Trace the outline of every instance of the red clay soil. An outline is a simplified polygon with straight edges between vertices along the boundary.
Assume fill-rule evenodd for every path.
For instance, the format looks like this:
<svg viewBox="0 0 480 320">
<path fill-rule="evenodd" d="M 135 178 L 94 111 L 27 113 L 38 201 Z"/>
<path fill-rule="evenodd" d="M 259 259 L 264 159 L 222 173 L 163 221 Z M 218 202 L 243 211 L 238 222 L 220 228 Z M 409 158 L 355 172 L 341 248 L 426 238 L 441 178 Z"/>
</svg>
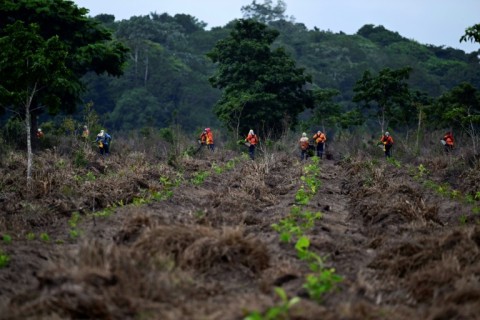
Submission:
<svg viewBox="0 0 480 320">
<path fill-rule="evenodd" d="M 271 226 L 289 213 L 300 185 L 304 164 L 288 154 L 277 153 L 273 161 L 241 159 L 232 169 L 215 174 L 208 156 L 183 162 L 183 182 L 173 190 L 173 196 L 167 200 L 118 206 L 110 216 L 95 219 L 83 212 L 78 228 L 82 232 L 79 238 L 68 238 L 70 211 L 45 220 L 45 224 L 35 215 L 36 228 L 49 234 L 51 241 L 31 240 L 14 236 L 11 244 L 2 244 L 2 250 L 12 258 L 7 267 L 0 269 L 0 319 L 242 319 L 253 309 L 262 312 L 279 303 L 273 288 L 282 287 L 290 297 L 297 296 L 302 299 L 290 311 L 290 319 L 480 319 L 480 227 L 473 224 L 462 225 L 457 221 L 460 215 L 469 211 L 469 207 L 433 193 L 411 177 L 407 169 L 381 162 L 375 165 L 364 159 L 338 161 L 324 160 L 320 163 L 322 186 L 306 208 L 312 211 L 321 211 L 324 215 L 307 234 L 311 240 L 311 249 L 325 258 L 328 267 L 333 267 L 344 279 L 337 290 L 328 293 L 320 303 L 311 300 L 303 286 L 309 270 L 306 263 L 298 259 L 293 244 L 283 244 Z M 152 182 L 160 176 L 176 174 L 164 169 L 138 175 L 136 184 L 150 189 L 160 187 Z M 8 223 L 4 214 L 0 231 L 5 234 L 25 234 L 25 230 L 14 229 L 22 223 Z M 193 184 L 190 179 L 201 170 L 210 170 L 210 174 L 202 184 Z M 131 184 L 119 177 L 119 186 L 134 191 Z M 217 165 L 224 166 L 231 157 L 215 158 Z"/>
</svg>

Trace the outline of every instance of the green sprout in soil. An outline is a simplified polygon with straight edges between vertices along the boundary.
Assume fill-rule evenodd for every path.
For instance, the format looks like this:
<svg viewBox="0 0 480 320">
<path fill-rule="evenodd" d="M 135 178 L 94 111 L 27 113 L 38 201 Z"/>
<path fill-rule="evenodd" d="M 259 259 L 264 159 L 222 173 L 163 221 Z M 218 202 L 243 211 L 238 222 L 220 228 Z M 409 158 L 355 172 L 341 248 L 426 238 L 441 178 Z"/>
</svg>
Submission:
<svg viewBox="0 0 480 320">
<path fill-rule="evenodd" d="M 334 267 L 329 269 L 322 269 L 319 273 L 311 274 L 307 275 L 306 282 L 303 286 L 308 292 L 310 297 L 316 301 L 321 302 L 323 295 L 335 289 L 337 284 L 343 280 L 343 278 L 335 273 Z"/>
<path fill-rule="evenodd" d="M 35 235 L 33 232 L 30 232 L 26 234 L 26 239 L 30 241 L 34 240 L 36 236 Z"/>
<path fill-rule="evenodd" d="M 6 234 L 4 234 L 2 238 L 3 243 L 6 244 L 11 244 L 12 242 L 12 237 L 10 235 Z"/>
<path fill-rule="evenodd" d="M 295 202 L 300 205 L 306 205 L 309 203 L 311 196 L 304 188 L 303 185 L 297 192 L 295 196 Z"/>
<path fill-rule="evenodd" d="M 78 230 L 74 228 L 69 231 L 69 237 L 74 240 L 78 238 L 80 236 L 81 232 Z"/>
<path fill-rule="evenodd" d="M 336 288 L 337 283 L 344 281 L 342 277 L 336 274 L 334 268 L 325 268 L 323 260 L 319 255 L 309 250 L 310 241 L 306 236 L 299 238 L 295 246 L 299 259 L 307 262 L 312 273 L 307 275 L 306 282 L 303 286 L 308 292 L 310 297 L 316 301 L 321 302 L 323 295 L 331 291 Z"/>
<path fill-rule="evenodd" d="M 0 269 L 4 268 L 9 264 L 10 260 L 10 259 L 9 255 L 0 251 Z"/>
<path fill-rule="evenodd" d="M 243 319 L 246 320 L 280 320 L 285 319 L 283 320 L 289 319 L 289 312 L 292 307 L 300 301 L 300 298 L 295 296 L 289 299 L 284 289 L 279 287 L 275 287 L 275 293 L 280 297 L 281 301 L 279 305 L 268 308 L 263 314 L 257 311 L 251 312 L 248 316 Z"/>
<path fill-rule="evenodd" d="M 50 236 L 46 233 L 41 233 L 39 237 L 40 239 L 41 240 L 45 242 L 50 242 Z"/>
<path fill-rule="evenodd" d="M 294 235 L 295 236 L 299 236 L 303 234 L 302 230 L 301 229 L 297 224 L 296 220 L 295 219 L 291 217 L 287 217 L 287 218 L 281 220 L 277 223 L 276 224 L 272 224 L 272 228 L 280 234 L 280 241 L 286 243 L 290 242 Z"/>
</svg>

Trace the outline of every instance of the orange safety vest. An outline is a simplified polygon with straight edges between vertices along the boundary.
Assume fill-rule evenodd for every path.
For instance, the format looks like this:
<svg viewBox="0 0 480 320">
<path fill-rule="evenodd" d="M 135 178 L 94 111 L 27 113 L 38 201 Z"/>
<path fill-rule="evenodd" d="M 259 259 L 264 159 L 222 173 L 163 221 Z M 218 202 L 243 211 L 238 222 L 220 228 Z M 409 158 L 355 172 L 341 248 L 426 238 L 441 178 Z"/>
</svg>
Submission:
<svg viewBox="0 0 480 320">
<path fill-rule="evenodd" d="M 380 141 L 385 145 L 393 145 L 394 142 L 392 137 L 390 136 L 388 136 L 388 137 L 384 135 L 384 137 L 383 135 Z"/>
<path fill-rule="evenodd" d="M 256 145 L 258 141 L 257 137 L 254 133 L 253 135 L 249 134 L 245 140 L 249 142 L 252 145 Z"/>
<path fill-rule="evenodd" d="M 207 145 L 213 144 L 214 143 L 213 138 L 213 133 L 210 131 L 209 130 L 206 134 L 206 141 Z"/>
<path fill-rule="evenodd" d="M 316 143 L 324 143 L 326 140 L 326 135 L 323 133 L 319 133 L 321 134 L 315 134 L 313 137 L 314 140 L 315 138 Z"/>
<path fill-rule="evenodd" d="M 451 134 L 447 134 L 444 136 L 444 140 L 446 143 L 446 145 L 453 146 L 454 144 L 454 140 L 452 135 Z"/>
</svg>

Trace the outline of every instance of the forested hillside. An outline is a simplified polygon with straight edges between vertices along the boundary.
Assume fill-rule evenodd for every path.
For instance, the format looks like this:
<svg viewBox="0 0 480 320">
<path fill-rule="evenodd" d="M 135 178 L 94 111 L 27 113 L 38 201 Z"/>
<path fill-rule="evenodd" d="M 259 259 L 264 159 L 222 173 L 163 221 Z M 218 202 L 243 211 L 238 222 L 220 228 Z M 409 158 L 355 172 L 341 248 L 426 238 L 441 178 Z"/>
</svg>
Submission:
<svg viewBox="0 0 480 320">
<path fill-rule="evenodd" d="M 131 49 L 125 75 L 119 79 L 91 74 L 85 78 L 89 90 L 83 97 L 85 102 L 93 101 L 96 109 L 104 118 L 107 126 L 114 129 L 137 129 L 148 126 L 163 127 L 175 123 L 189 130 L 217 123 L 212 109 L 220 96 L 219 90 L 212 88 L 208 80 L 216 67 L 206 55 L 218 41 L 228 36 L 232 29 L 235 21 L 223 27 L 206 30 L 204 23 L 189 15 L 178 14 L 173 17 L 165 13 L 133 17 L 128 20 L 116 21 L 112 15 L 102 15 L 95 17 L 114 31 L 115 36 Z M 334 99 L 348 110 L 357 105 L 352 102 L 354 86 L 366 70 L 377 72 L 385 68 L 396 68 L 411 67 L 412 71 L 408 82 L 411 88 L 425 93 L 434 99 L 464 81 L 470 83 L 476 88 L 480 87 L 480 65 L 477 53 L 467 54 L 460 50 L 421 44 L 403 37 L 396 32 L 388 30 L 382 26 L 364 25 L 354 36 L 317 29 L 310 30 L 301 23 L 281 19 L 267 22 L 270 27 L 281 33 L 274 43 L 274 47 L 284 47 L 286 51 L 306 73 L 312 75 L 313 87 L 336 89 L 340 94 Z"/>
</svg>

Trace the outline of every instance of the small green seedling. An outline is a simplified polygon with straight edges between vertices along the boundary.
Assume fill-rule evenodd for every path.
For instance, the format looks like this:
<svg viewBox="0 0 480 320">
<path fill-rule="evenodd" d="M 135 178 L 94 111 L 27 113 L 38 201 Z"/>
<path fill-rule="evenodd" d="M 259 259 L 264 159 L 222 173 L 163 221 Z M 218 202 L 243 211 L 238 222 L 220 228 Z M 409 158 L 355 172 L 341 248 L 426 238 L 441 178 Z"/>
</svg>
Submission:
<svg viewBox="0 0 480 320">
<path fill-rule="evenodd" d="M 2 238 L 4 244 L 11 244 L 12 242 L 12 237 L 10 235 L 6 234 L 4 234 Z"/>
<path fill-rule="evenodd" d="M 34 240 L 36 236 L 35 235 L 33 232 L 30 232 L 26 234 L 26 239 L 30 241 Z"/>
<path fill-rule="evenodd" d="M 245 320 L 272 320 L 285 319 L 289 319 L 289 312 L 292 307 L 300 301 L 300 298 L 295 296 L 289 299 L 284 289 L 279 287 L 275 287 L 275 293 L 280 297 L 281 301 L 279 305 L 268 308 L 266 312 L 263 314 L 257 311 L 251 312 L 248 316 L 243 319 Z"/>
<path fill-rule="evenodd" d="M 46 233 L 41 233 L 39 237 L 41 238 L 39 239 L 45 242 L 50 242 L 50 236 Z"/>
<path fill-rule="evenodd" d="M 319 273 L 313 274 L 309 274 L 306 279 L 306 283 L 302 286 L 308 291 L 310 297 L 316 301 L 320 303 L 324 294 L 329 292 L 336 288 L 337 283 L 342 282 L 343 278 L 335 273 L 334 267 L 329 269 L 322 269 Z"/>
<path fill-rule="evenodd" d="M 8 265 L 10 261 L 10 257 L 9 255 L 5 253 L 0 250 L 0 269 L 4 268 Z"/>
</svg>

